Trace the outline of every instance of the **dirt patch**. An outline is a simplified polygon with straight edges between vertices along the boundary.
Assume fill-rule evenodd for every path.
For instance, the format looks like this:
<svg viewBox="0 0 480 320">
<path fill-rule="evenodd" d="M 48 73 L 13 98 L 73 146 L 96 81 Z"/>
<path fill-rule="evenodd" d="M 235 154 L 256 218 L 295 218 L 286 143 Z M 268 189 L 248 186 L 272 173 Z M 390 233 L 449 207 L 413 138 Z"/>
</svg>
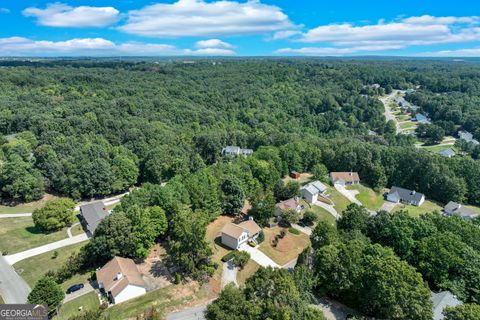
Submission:
<svg viewBox="0 0 480 320">
<path fill-rule="evenodd" d="M 166 251 L 160 244 L 156 244 L 151 250 L 149 255 L 142 264 L 138 265 L 138 268 L 141 273 L 144 280 L 147 286 L 147 290 L 152 290 L 166 287 L 170 285 L 172 281 L 172 277 L 168 270 L 163 261 L 166 259 Z"/>
<path fill-rule="evenodd" d="M 277 245 L 274 249 L 280 252 L 286 252 L 291 251 L 294 245 L 294 242 L 291 236 L 286 236 L 282 239 L 280 239 Z"/>
</svg>

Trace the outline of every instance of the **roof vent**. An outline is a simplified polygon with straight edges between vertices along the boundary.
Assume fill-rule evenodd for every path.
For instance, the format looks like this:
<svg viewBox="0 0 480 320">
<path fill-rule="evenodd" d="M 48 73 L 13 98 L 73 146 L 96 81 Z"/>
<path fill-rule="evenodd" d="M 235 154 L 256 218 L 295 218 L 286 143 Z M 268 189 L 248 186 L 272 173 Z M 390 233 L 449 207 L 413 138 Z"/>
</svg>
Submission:
<svg viewBox="0 0 480 320">
<path fill-rule="evenodd" d="M 416 191 L 414 190 L 410 193 L 413 195 L 417 194 L 416 193 Z"/>
<path fill-rule="evenodd" d="M 116 280 L 121 280 L 123 278 L 123 274 L 120 272 L 118 272 L 116 276 Z"/>
</svg>

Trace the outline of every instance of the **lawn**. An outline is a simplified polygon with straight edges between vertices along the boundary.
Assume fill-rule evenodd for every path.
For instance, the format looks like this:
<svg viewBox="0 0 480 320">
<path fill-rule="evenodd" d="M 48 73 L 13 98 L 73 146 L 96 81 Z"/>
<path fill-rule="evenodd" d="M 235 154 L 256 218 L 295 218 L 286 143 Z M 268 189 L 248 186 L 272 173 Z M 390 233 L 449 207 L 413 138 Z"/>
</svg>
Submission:
<svg viewBox="0 0 480 320">
<path fill-rule="evenodd" d="M 285 265 L 295 259 L 304 249 L 310 245 L 310 240 L 308 236 L 303 233 L 297 235 L 287 232 L 284 238 L 279 240 L 277 247 L 272 247 L 271 243 L 275 236 L 275 235 L 279 234 L 282 228 L 278 227 L 273 228 L 265 228 L 263 229 L 265 236 L 265 241 L 259 245 L 259 250 L 261 251 L 271 258 L 274 261 L 281 266 Z"/>
<path fill-rule="evenodd" d="M 100 304 L 99 298 L 96 292 L 91 292 L 81 296 L 75 299 L 68 302 L 61 306 L 58 316 L 54 317 L 54 319 L 61 320 L 66 320 L 73 316 L 85 311 L 96 310 L 99 308 Z M 83 307 L 82 311 L 79 311 L 79 307 Z"/>
<path fill-rule="evenodd" d="M 1 295 L 0 296 L 0 304 L 5 304 L 5 303 Z"/>
<path fill-rule="evenodd" d="M 367 209 L 376 211 L 381 207 L 384 201 L 382 193 L 378 193 L 373 190 L 372 189 L 360 184 L 348 186 L 347 185 L 346 189 L 351 190 L 356 190 L 360 192 L 355 196 Z"/>
<path fill-rule="evenodd" d="M 431 152 L 436 153 L 437 153 L 446 149 L 450 148 L 454 150 L 454 151 L 458 153 L 459 152 L 458 148 L 455 147 L 454 144 L 449 145 L 445 145 L 446 144 L 442 145 L 424 146 L 423 145 L 420 147 Z"/>
<path fill-rule="evenodd" d="M 44 233 L 38 228 L 34 226 L 33 221 L 31 217 L 20 217 L 16 218 L 5 218 L 0 220 L 0 251 L 6 253 L 10 254 L 23 251 L 32 248 L 67 238 L 66 228 L 62 229 L 62 230 L 50 233 Z"/>
<path fill-rule="evenodd" d="M 326 221 L 334 225 L 336 224 L 336 220 L 334 216 L 327 211 L 321 207 L 316 205 L 311 205 L 307 203 L 306 203 L 302 198 L 301 203 L 304 207 L 305 208 L 302 213 L 306 212 L 307 211 L 312 211 L 316 213 L 318 217 L 318 221 Z"/>
<path fill-rule="evenodd" d="M 407 122 L 403 122 L 399 123 L 401 129 L 412 129 L 416 127 L 416 124 L 415 123 L 410 121 L 405 121 Z"/>
<path fill-rule="evenodd" d="M 311 173 L 301 173 L 299 178 L 298 179 L 294 179 L 287 175 L 283 179 L 284 182 L 293 181 L 291 180 L 299 182 L 300 185 L 303 185 L 311 181 L 313 176 Z"/>
<path fill-rule="evenodd" d="M 110 320 L 121 320 L 130 318 L 134 318 L 152 307 L 163 313 L 167 310 L 179 308 L 188 308 L 189 305 L 206 300 L 208 296 L 206 289 L 197 287 L 199 286 L 195 283 L 189 283 L 185 285 L 172 285 L 164 288 L 151 291 L 142 296 L 113 306 L 104 311 L 104 317 Z"/>
<path fill-rule="evenodd" d="M 229 252 L 232 251 L 222 245 L 219 237 L 221 229 L 228 223 L 234 220 L 230 217 L 226 216 L 219 216 L 217 219 L 208 225 L 206 233 L 206 240 L 210 245 L 213 251 L 212 260 L 219 263 L 220 267 L 216 269 L 216 270 L 213 276 L 215 280 L 221 281 L 222 267 L 221 268 L 222 263 L 221 258 Z"/>
<path fill-rule="evenodd" d="M 43 198 L 37 201 L 26 203 L 19 204 L 15 206 L 0 205 L 0 214 L 7 214 L 26 213 L 30 213 L 32 212 L 36 209 L 42 207 L 45 203 L 46 202 L 55 198 L 57 198 L 55 196 L 48 194 L 46 194 Z"/>
<path fill-rule="evenodd" d="M 439 205 L 433 202 L 426 200 L 425 201 L 420 207 L 409 205 L 401 204 L 397 204 L 393 210 L 392 211 L 392 212 L 396 212 L 402 210 L 406 210 L 411 215 L 417 217 L 423 214 L 428 213 L 435 211 L 439 211 L 440 213 L 443 208 Z"/>
<path fill-rule="evenodd" d="M 56 271 L 61 267 L 71 254 L 80 250 L 87 242 L 83 242 L 81 243 L 57 249 L 58 254 L 57 258 L 53 258 L 53 251 L 39 255 L 20 261 L 14 265 L 15 269 L 32 288 L 38 280 L 49 270 Z M 70 285 L 74 283 L 86 283 L 89 274 L 75 276 L 67 281 L 67 283 L 61 286 L 65 289 Z"/>
<path fill-rule="evenodd" d="M 75 236 L 81 234 L 83 234 L 85 232 L 81 224 L 76 224 L 78 225 L 73 226 L 71 230 L 72 235 Z"/>
<path fill-rule="evenodd" d="M 328 197 L 335 203 L 334 207 L 336 211 L 340 214 L 345 210 L 350 203 L 350 201 L 346 198 L 334 188 L 330 186 L 328 186 L 328 191 L 327 191 L 330 196 Z"/>
<path fill-rule="evenodd" d="M 237 276 L 237 282 L 240 286 L 244 286 L 247 279 L 255 273 L 260 267 L 261 266 L 251 259 L 250 259 L 247 264 L 243 269 L 238 271 Z"/>
</svg>

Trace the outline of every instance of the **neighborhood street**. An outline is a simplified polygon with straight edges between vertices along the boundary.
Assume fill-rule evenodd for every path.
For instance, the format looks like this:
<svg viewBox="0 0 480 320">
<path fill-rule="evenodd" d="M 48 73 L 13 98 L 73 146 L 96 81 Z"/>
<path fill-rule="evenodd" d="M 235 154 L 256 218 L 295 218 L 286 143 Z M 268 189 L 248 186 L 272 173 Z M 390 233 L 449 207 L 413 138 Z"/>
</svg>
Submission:
<svg viewBox="0 0 480 320">
<path fill-rule="evenodd" d="M 16 304 L 25 303 L 30 292 L 30 288 L 26 282 L 21 278 L 9 264 L 4 257 L 0 255 L 0 294 L 3 299 L 5 303 Z"/>
<path fill-rule="evenodd" d="M 204 312 L 206 311 L 207 305 L 205 304 L 206 305 L 201 305 L 196 307 L 173 313 L 170 314 L 166 316 L 166 320 L 203 320 L 205 319 Z"/>
<path fill-rule="evenodd" d="M 394 90 L 391 94 L 383 97 L 378 98 L 384 105 L 385 110 L 384 115 L 385 117 L 387 122 L 390 120 L 394 121 L 396 128 L 396 132 L 397 134 L 401 132 L 401 129 L 399 124 L 395 116 L 389 106 L 389 104 L 392 100 L 395 95 L 397 94 L 398 90 Z"/>
</svg>

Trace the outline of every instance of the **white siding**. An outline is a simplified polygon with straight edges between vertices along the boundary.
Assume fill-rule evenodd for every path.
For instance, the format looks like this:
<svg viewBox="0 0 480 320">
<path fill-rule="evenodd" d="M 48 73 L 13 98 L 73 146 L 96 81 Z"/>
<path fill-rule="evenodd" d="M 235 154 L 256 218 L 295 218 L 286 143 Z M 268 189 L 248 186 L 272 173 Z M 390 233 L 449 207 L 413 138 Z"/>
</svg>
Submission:
<svg viewBox="0 0 480 320">
<path fill-rule="evenodd" d="M 425 200 L 425 198 L 423 195 L 422 197 L 417 205 L 420 206 L 422 205 Z"/>
<path fill-rule="evenodd" d="M 302 190 L 302 194 L 304 198 L 307 203 L 312 204 L 316 202 L 318 197 L 318 194 L 312 194 L 308 191 L 306 190 Z"/>
<path fill-rule="evenodd" d="M 239 238 L 237 239 L 230 236 L 226 234 L 222 233 L 221 239 L 223 244 L 229 247 L 229 248 L 236 249 L 243 243 L 247 242 L 248 240 L 248 234 L 247 232 L 243 232 Z"/>
<path fill-rule="evenodd" d="M 146 293 L 146 289 L 143 287 L 138 286 L 130 284 L 126 287 L 126 288 L 119 293 L 115 298 L 114 296 L 114 303 L 117 304 L 128 300 L 142 295 Z"/>
</svg>

